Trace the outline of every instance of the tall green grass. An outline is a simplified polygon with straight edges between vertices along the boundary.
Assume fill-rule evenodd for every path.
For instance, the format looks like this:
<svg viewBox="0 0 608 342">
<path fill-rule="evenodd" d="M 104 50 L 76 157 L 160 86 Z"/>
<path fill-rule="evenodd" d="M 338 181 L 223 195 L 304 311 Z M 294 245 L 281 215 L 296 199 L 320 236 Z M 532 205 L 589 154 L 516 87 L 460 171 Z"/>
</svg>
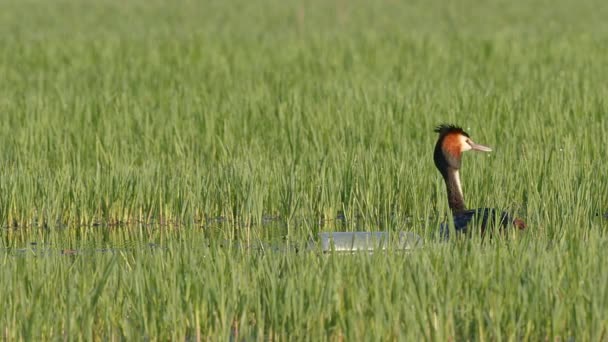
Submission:
<svg viewBox="0 0 608 342">
<path fill-rule="evenodd" d="M 5 229 L 0 247 L 4 248 L 0 301 L 5 304 L 1 318 L 6 338 L 77 336 L 83 339 L 110 337 L 192 338 L 229 335 L 234 326 L 245 337 L 360 339 L 381 336 L 390 339 L 537 339 L 552 338 L 605 339 L 605 270 L 601 267 L 606 223 L 600 216 L 608 210 L 608 178 L 606 171 L 608 70 L 608 14 L 602 1 L 464 1 L 448 4 L 438 1 L 311 1 L 301 4 L 275 0 L 165 3 L 161 1 L 28 1 L 0 2 L 0 223 Z M 436 244 L 437 223 L 448 213 L 444 186 L 431 160 L 435 125 L 446 121 L 462 125 L 476 141 L 494 147 L 492 155 L 465 154 L 461 176 L 468 206 L 490 206 L 510 210 L 527 220 L 530 229 L 515 239 Z M 329 256 L 234 252 L 206 243 L 234 239 L 246 241 L 273 237 L 263 222 L 270 216 L 282 221 L 279 235 L 299 244 L 320 230 L 412 230 L 427 238 L 427 248 L 412 254 Z M 88 250 L 122 245 L 136 246 L 116 253 L 61 255 L 61 249 Z M 19 252 L 33 241 L 58 252 L 45 257 Z M 168 248 L 149 253 L 148 239 Z M 343 212 L 347 223 L 334 219 Z"/>
<path fill-rule="evenodd" d="M 462 176 L 469 205 L 514 206 L 541 224 L 543 216 L 559 216 L 582 199 L 590 212 L 605 209 L 606 176 L 591 169 L 601 169 L 606 143 L 605 97 L 606 27 L 594 6 L 576 6 L 581 15 L 571 18 L 575 6 L 565 2 L 536 14 L 547 4 L 463 3 L 462 8 L 423 3 L 362 3 L 320 2 L 300 5 L 271 1 L 226 4 L 183 2 L 179 4 L 106 2 L 92 6 L 75 0 L 50 4 L 5 2 L 0 88 L 3 93 L 0 106 L 5 118 L 1 126 L 1 220 L 5 225 L 62 224 L 90 225 L 97 222 L 162 220 L 182 223 L 220 215 L 246 221 L 259 221 L 264 214 L 292 217 L 335 216 L 338 211 L 375 218 L 397 215 L 423 217 L 445 209 L 442 185 L 430 158 L 434 141 L 433 126 L 444 121 L 463 124 L 474 138 L 495 148 L 491 157 L 467 156 Z M 557 202 L 543 206 L 549 196 Z"/>
<path fill-rule="evenodd" d="M 497 340 L 555 340 L 559 339 L 602 340 L 606 338 L 608 298 L 608 275 L 601 256 L 608 242 L 595 231 L 587 241 L 578 240 L 550 243 L 529 237 L 512 241 L 494 240 L 482 244 L 477 240 L 454 243 L 428 243 L 425 248 L 406 254 L 396 251 L 379 252 L 374 254 L 321 254 L 314 252 L 286 253 L 224 248 L 212 243 L 209 247 L 196 230 L 152 236 L 153 241 L 167 240 L 161 247 L 133 246 L 115 235 L 112 243 L 123 245 L 103 252 L 84 248 L 75 255 L 62 255 L 53 247 L 55 242 L 65 243 L 66 237 L 52 237 L 43 253 L 42 246 L 28 253 L 16 253 L 3 256 L 1 296 L 4 304 L 0 318 L 5 339 L 27 338 L 124 339 L 142 338 L 182 340 L 210 339 L 256 339 L 373 340 L 377 339 L 410 340 L 486 339 Z M 95 238 L 80 239 L 84 245 Z"/>
</svg>

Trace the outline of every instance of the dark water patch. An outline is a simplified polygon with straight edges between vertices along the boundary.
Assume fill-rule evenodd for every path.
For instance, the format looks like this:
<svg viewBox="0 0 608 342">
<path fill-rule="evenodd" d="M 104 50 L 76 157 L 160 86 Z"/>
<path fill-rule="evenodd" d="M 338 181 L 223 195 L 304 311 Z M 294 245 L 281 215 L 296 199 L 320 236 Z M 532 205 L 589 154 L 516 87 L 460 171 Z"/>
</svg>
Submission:
<svg viewBox="0 0 608 342">
<path fill-rule="evenodd" d="M 130 246 L 96 247 L 65 247 L 46 244 L 40 244 L 36 242 L 32 242 L 29 246 L 18 248 L 0 248 L 0 254 L 22 257 L 41 257 L 64 256 L 89 256 L 101 254 L 116 254 L 128 252 L 132 252 L 137 250 L 156 251 L 166 251 L 168 248 L 155 243 L 146 243 L 138 244 L 134 243 Z"/>
<path fill-rule="evenodd" d="M 200 248 L 206 250 L 218 249 L 243 253 L 281 253 L 340 252 L 370 251 L 391 249 L 398 250 L 408 250 L 423 246 L 422 238 L 416 234 L 409 232 L 334 232 L 330 233 L 321 233 L 314 237 L 297 242 L 282 240 L 268 241 L 257 239 L 245 240 L 202 240 L 193 248 Z M 77 246 L 68 246 L 60 243 L 56 244 L 32 242 L 23 247 L 16 247 L 0 248 L 0 254 L 19 257 L 83 257 L 104 254 L 112 254 L 129 253 L 145 251 L 155 252 L 166 251 L 170 248 L 180 249 L 193 247 L 171 242 L 164 244 L 152 242 L 145 242 L 131 241 L 127 243 L 116 243 L 115 245 L 102 247 L 89 246 L 85 243 Z"/>
<path fill-rule="evenodd" d="M 222 216 L 208 216 L 200 218 L 183 219 L 179 220 L 175 219 L 168 220 L 155 218 L 145 219 L 118 220 L 112 219 L 106 220 L 98 219 L 88 223 L 71 223 L 60 220 L 50 221 L 36 218 L 26 224 L 15 221 L 1 227 L 5 229 L 60 229 L 83 228 L 103 228 L 107 229 L 120 228 L 173 228 L 196 227 L 208 229 L 230 227 L 234 229 L 247 229 L 264 227 L 298 228 L 303 227 L 321 229 L 330 227 L 339 228 L 347 227 L 351 230 L 360 230 L 365 226 L 376 225 L 380 231 L 391 225 L 406 225 L 418 220 L 411 217 L 394 214 L 373 218 L 367 217 L 362 214 L 355 214 L 348 217 L 344 212 L 340 211 L 334 215 L 304 216 L 284 216 L 267 214 L 260 217 Z"/>
<path fill-rule="evenodd" d="M 420 231 L 411 227 L 418 225 L 422 227 L 428 219 L 407 217 L 395 215 L 380 219 L 369 218 L 362 215 L 346 215 L 340 211 L 334 216 L 294 216 L 287 218 L 277 215 L 264 215 L 258 221 L 238 219 L 222 216 L 208 217 L 196 224 L 186 224 L 182 227 L 174 227 L 172 222 L 151 220 L 146 224 L 131 225 L 124 221 L 113 221 L 111 225 L 96 224 L 91 227 L 75 226 L 65 226 L 53 229 L 8 229 L 0 232 L 0 254 L 8 255 L 41 257 L 46 256 L 62 256 L 71 257 L 100 254 L 108 254 L 128 252 L 157 251 L 172 249 L 179 253 L 179 249 L 190 248 L 212 249 L 217 248 L 245 252 L 297 253 L 323 249 L 323 234 L 334 232 Z"/>
</svg>

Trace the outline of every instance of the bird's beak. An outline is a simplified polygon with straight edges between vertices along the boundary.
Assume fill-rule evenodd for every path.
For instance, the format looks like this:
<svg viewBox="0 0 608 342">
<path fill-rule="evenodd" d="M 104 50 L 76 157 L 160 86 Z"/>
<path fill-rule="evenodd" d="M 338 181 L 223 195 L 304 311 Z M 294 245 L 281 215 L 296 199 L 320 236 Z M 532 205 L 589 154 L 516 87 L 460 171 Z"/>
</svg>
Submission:
<svg viewBox="0 0 608 342">
<path fill-rule="evenodd" d="M 491 152 L 492 150 L 491 148 L 483 145 L 477 144 L 470 140 L 469 141 L 469 145 L 470 145 L 472 150 L 483 152 Z"/>
</svg>

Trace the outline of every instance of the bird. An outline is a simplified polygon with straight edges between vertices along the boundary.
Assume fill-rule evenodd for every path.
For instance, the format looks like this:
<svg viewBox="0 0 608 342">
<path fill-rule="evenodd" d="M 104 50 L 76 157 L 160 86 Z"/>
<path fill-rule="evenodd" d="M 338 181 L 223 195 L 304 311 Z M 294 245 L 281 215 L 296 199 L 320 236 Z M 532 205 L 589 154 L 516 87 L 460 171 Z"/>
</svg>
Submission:
<svg viewBox="0 0 608 342">
<path fill-rule="evenodd" d="M 462 153 L 468 151 L 491 152 L 492 148 L 473 142 L 469 134 L 460 127 L 452 124 L 441 124 L 434 129 L 439 135 L 434 151 L 434 163 L 444 180 L 446 186 L 448 202 L 452 215 L 456 233 L 467 233 L 473 221 L 480 225 L 482 237 L 497 222 L 500 231 L 504 231 L 512 225 L 520 230 L 526 228 L 526 223 L 521 219 L 515 217 L 507 212 L 492 208 L 467 209 L 464 200 L 460 178 L 461 161 Z M 448 223 L 441 223 L 440 233 L 442 237 L 449 238 Z"/>
</svg>

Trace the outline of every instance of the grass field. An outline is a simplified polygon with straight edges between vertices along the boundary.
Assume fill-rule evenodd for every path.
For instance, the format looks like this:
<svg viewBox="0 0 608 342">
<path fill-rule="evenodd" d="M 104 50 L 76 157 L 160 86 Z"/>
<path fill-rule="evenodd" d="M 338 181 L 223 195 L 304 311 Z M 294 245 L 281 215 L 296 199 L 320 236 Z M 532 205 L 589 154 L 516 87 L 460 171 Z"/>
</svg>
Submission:
<svg viewBox="0 0 608 342">
<path fill-rule="evenodd" d="M 0 216 L 2 228 L 0 284 L 0 333 L 6 339 L 214 339 L 407 340 L 604 340 L 608 338 L 608 272 L 605 261 L 608 196 L 608 68 L 608 8 L 600 1 L 388 1 L 181 1 L 170 5 L 163 1 L 8 0 L 0 2 Z M 432 129 L 443 121 L 462 125 L 475 141 L 493 147 L 493 154 L 466 154 L 461 174 L 467 205 L 505 208 L 526 219 L 529 230 L 503 239 L 443 243 L 436 239 L 437 226 L 447 213 L 444 185 L 431 159 L 436 135 Z M 319 231 L 352 230 L 411 230 L 425 237 L 425 247 L 408 254 L 397 252 L 340 256 L 225 247 L 261 239 L 301 244 Z"/>
</svg>

